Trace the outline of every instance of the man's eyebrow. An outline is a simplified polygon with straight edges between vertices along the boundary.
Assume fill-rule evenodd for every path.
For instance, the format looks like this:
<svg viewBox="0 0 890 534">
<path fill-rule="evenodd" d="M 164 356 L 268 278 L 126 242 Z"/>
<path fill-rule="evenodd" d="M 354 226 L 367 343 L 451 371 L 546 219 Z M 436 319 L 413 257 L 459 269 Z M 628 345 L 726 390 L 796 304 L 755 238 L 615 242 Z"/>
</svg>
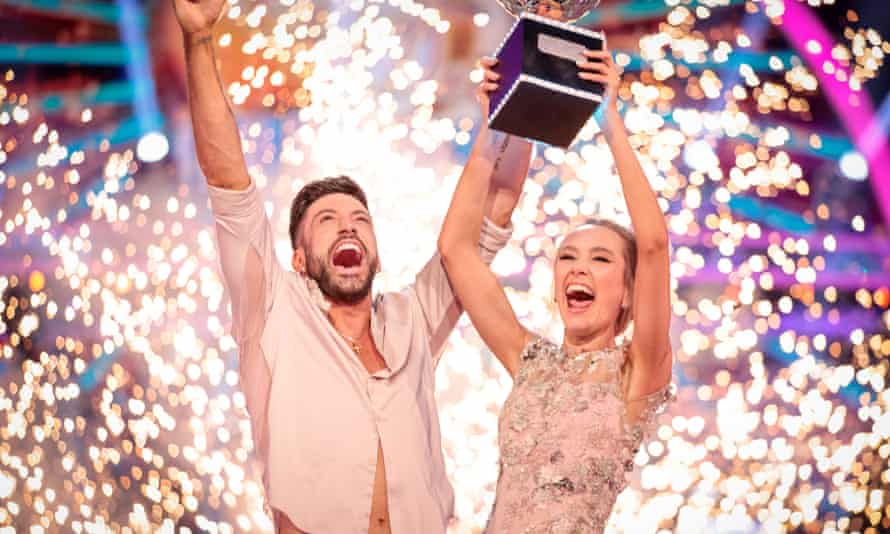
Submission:
<svg viewBox="0 0 890 534">
<path fill-rule="evenodd" d="M 312 218 L 312 220 L 314 220 L 323 214 L 328 213 L 332 214 L 336 214 L 335 210 L 328 208 L 327 209 L 323 209 L 316 213 Z"/>
</svg>

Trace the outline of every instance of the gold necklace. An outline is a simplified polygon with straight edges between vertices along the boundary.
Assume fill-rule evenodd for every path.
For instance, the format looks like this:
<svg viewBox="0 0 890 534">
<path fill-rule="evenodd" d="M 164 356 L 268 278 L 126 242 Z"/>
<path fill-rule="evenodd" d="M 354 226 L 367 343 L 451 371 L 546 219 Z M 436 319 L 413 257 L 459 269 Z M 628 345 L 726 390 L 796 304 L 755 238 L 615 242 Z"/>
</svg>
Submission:
<svg viewBox="0 0 890 534">
<path fill-rule="evenodd" d="M 341 336 L 350 346 L 350 347 L 356 355 L 359 355 L 361 351 L 361 347 L 357 339 L 347 335 L 337 330 L 337 331 Z"/>
</svg>

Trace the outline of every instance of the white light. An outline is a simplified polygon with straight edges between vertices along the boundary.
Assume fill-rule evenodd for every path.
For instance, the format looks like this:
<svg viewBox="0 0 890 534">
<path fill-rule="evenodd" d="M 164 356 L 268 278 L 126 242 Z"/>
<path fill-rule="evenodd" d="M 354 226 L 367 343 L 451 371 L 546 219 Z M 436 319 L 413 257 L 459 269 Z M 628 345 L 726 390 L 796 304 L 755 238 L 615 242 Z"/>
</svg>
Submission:
<svg viewBox="0 0 890 534">
<path fill-rule="evenodd" d="M 705 171 L 715 167 L 719 164 L 719 160 L 708 142 L 703 140 L 699 140 L 692 143 L 687 144 L 684 150 L 684 162 L 690 167 L 699 171 Z"/>
<path fill-rule="evenodd" d="M 843 174 L 848 178 L 852 180 L 861 181 L 865 180 L 868 175 L 868 165 L 866 160 L 860 153 L 853 151 L 844 154 L 840 161 L 840 168 Z"/>
<path fill-rule="evenodd" d="M 29 337 L 39 326 L 39 320 L 37 316 L 33 313 L 29 313 L 22 318 L 19 325 L 18 329 L 20 334 L 24 337 Z"/>
<path fill-rule="evenodd" d="M 159 132 L 151 132 L 142 136 L 137 145 L 137 155 L 139 159 L 147 163 L 151 163 L 159 161 L 167 155 L 169 150 L 169 143 L 165 135 Z"/>
<path fill-rule="evenodd" d="M 473 19 L 476 26 L 481 28 L 486 26 L 490 21 L 490 16 L 486 13 L 477 13 Z"/>
</svg>

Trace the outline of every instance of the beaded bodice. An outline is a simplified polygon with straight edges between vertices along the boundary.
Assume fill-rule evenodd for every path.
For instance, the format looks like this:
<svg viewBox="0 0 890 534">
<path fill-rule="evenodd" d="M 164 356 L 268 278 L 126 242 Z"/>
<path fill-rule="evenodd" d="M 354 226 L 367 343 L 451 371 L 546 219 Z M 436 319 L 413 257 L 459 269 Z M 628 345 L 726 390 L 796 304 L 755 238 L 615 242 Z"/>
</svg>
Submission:
<svg viewBox="0 0 890 534">
<path fill-rule="evenodd" d="M 504 405 L 499 422 L 499 441 L 501 461 L 496 500 L 487 533 L 589 533 L 603 531 L 617 496 L 627 486 L 625 474 L 632 471 L 634 454 L 654 424 L 657 415 L 671 398 L 671 384 L 650 395 L 630 401 L 625 401 L 624 386 L 626 351 L 616 347 L 570 357 L 560 346 L 544 339 L 534 339 L 523 351 L 513 388 Z"/>
</svg>

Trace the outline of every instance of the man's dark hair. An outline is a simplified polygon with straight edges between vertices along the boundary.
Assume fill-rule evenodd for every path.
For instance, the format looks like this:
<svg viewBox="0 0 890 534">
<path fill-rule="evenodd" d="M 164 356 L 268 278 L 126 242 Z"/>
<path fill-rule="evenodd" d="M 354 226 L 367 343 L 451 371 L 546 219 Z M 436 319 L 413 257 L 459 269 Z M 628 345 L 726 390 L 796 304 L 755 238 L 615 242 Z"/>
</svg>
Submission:
<svg viewBox="0 0 890 534">
<path fill-rule="evenodd" d="M 339 193 L 349 195 L 357 199 L 367 210 L 368 206 L 366 194 L 356 182 L 347 176 L 339 176 L 325 178 L 313 181 L 304 186 L 295 197 L 292 203 L 290 213 L 289 233 L 293 249 L 298 247 L 298 233 L 301 222 L 310 206 L 317 200 L 327 195 Z"/>
</svg>

